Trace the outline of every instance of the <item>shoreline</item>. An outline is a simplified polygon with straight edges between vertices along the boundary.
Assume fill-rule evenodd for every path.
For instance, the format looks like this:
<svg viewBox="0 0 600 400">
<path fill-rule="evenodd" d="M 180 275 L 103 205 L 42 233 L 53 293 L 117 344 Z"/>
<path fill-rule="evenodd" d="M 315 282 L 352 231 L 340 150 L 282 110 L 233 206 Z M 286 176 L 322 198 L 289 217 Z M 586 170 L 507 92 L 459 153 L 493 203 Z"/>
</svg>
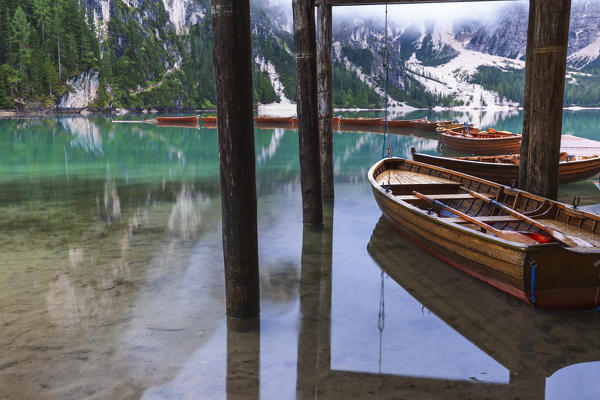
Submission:
<svg viewBox="0 0 600 400">
<path fill-rule="evenodd" d="M 181 109 L 171 108 L 133 109 L 107 108 L 52 108 L 50 109 L 26 109 L 22 110 L 12 109 L 0 109 L 0 119 L 13 119 L 30 118 L 50 116 L 75 116 L 106 115 L 121 116 L 129 114 L 143 115 L 150 114 L 170 114 L 193 113 L 197 114 L 206 113 L 216 113 L 216 109 L 207 109 L 185 108 Z M 498 108 L 489 109 L 476 107 L 475 108 L 455 107 L 436 107 L 430 108 L 415 108 L 410 111 L 432 111 L 439 112 L 444 111 L 448 112 L 485 111 L 495 112 L 508 111 L 522 111 L 524 107 Z M 341 112 L 384 111 L 384 108 L 334 108 L 333 112 Z M 571 106 L 567 107 L 563 107 L 563 111 L 599 111 L 600 107 L 588 107 Z M 388 111 L 407 111 L 402 108 L 388 108 Z M 255 108 L 255 112 L 260 111 Z"/>
</svg>

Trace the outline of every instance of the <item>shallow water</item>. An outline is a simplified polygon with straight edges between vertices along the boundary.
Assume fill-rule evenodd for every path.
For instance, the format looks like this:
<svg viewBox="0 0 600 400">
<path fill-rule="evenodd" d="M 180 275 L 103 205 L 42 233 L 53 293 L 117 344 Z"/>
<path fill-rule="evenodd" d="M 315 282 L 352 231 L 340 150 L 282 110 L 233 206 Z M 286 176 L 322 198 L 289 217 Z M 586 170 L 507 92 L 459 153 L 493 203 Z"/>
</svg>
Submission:
<svg viewBox="0 0 600 400">
<path fill-rule="evenodd" d="M 113 124 L 106 118 L 76 118 L 0 121 L 0 348 L 0 399 L 162 398 L 256 398 L 269 399 L 308 398 L 598 398 L 600 369 L 600 316 L 594 313 L 579 315 L 543 315 L 495 290 L 452 269 L 402 238 L 381 218 L 366 178 L 367 169 L 381 156 L 383 135 L 373 133 L 339 132 L 334 136 L 336 206 L 327 207 L 324 230 L 304 228 L 301 221 L 297 133 L 282 129 L 256 129 L 256 143 L 261 303 L 261 320 L 239 325 L 225 319 L 218 168 L 217 135 L 214 129 L 159 128 L 151 125 Z M 410 147 L 435 154 L 438 144 L 433 134 L 416 133 L 390 136 L 393 155 L 408 156 Z M 565 114 L 565 132 L 600 140 L 596 127 L 600 113 Z M 499 129 L 519 130 L 520 114 L 477 114 L 429 114 L 429 118 L 455 118 L 494 122 Z M 561 199 L 568 202 L 576 193 L 591 210 L 600 200 L 600 193 L 590 181 L 561 187 Z"/>
</svg>

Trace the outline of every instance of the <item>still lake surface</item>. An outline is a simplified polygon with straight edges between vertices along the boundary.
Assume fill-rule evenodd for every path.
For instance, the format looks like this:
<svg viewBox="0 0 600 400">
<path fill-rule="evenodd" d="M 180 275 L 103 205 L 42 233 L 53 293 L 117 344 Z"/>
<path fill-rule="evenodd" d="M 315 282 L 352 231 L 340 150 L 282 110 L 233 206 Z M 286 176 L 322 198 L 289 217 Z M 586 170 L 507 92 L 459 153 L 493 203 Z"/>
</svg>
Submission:
<svg viewBox="0 0 600 400">
<path fill-rule="evenodd" d="M 225 317 L 217 137 L 216 129 L 161 128 L 146 124 L 112 124 L 108 117 L 64 117 L 0 121 L 0 399 L 45 398 L 75 399 L 88 398 L 209 399 L 236 398 L 288 399 L 297 398 L 482 398 L 600 398 L 600 314 L 542 315 L 508 296 L 453 269 L 396 234 L 382 218 L 374 199 L 365 173 L 382 156 L 382 134 L 344 131 L 334 133 L 335 205 L 327 207 L 324 230 L 307 229 L 302 225 L 297 131 L 282 129 L 255 129 L 262 317 L 254 326 L 229 323 Z M 520 132 L 521 113 L 446 113 L 418 112 L 402 118 L 473 120 L 477 125 Z M 433 133 L 411 132 L 389 136 L 393 156 L 408 156 L 411 146 L 422 152 L 438 153 L 438 141 Z M 600 111 L 565 112 L 564 133 L 600 140 Z M 560 199 L 568 203 L 577 194 L 588 209 L 599 210 L 600 192 L 591 180 L 561 187 Z"/>
</svg>

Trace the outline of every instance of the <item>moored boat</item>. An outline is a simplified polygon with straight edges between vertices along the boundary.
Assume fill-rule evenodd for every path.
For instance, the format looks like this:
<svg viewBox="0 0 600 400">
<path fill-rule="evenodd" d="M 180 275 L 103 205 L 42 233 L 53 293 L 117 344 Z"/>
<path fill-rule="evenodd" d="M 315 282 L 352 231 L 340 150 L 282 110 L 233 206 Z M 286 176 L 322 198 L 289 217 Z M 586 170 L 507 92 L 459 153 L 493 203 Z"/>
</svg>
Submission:
<svg viewBox="0 0 600 400">
<path fill-rule="evenodd" d="M 520 159 L 518 154 L 493 156 L 461 157 L 446 157 L 417 153 L 415 149 L 411 148 L 413 160 L 426 163 L 461 172 L 488 180 L 507 185 L 517 182 L 519 178 L 519 163 Z M 575 156 L 564 152 L 560 154 L 559 171 L 559 184 L 565 184 L 585 180 L 591 178 L 600 172 L 600 156 Z"/>
<path fill-rule="evenodd" d="M 519 152 L 520 147 L 521 135 L 505 131 L 499 131 L 492 129 L 485 131 L 475 128 L 464 126 L 455 128 L 438 130 L 443 145 L 449 149 L 463 153 L 472 154 L 488 155 L 501 154 L 510 154 Z"/>
<path fill-rule="evenodd" d="M 217 117 L 215 116 L 203 116 L 201 119 L 203 123 L 206 123 L 213 124 L 217 123 Z"/>
<path fill-rule="evenodd" d="M 428 164 L 397 158 L 385 158 L 371 167 L 368 176 L 376 200 L 383 214 L 394 226 L 417 244 L 453 266 L 538 308 L 545 309 L 596 309 L 600 304 L 600 278 L 596 264 L 600 257 L 600 237 L 595 236 L 600 230 L 600 217 L 532 194 L 461 173 Z"/>
<path fill-rule="evenodd" d="M 400 120 L 387 120 L 387 123 L 388 127 L 393 128 L 415 128 L 417 121 L 420 122 L 426 122 L 426 118 L 422 118 L 422 119 Z"/>
<path fill-rule="evenodd" d="M 183 116 L 179 117 L 175 116 L 170 116 L 172 117 L 156 117 L 157 123 L 161 124 L 162 123 L 187 123 L 185 124 L 196 123 L 196 125 L 199 121 L 199 116 Z"/>
<path fill-rule="evenodd" d="M 340 117 L 340 127 L 355 126 L 382 126 L 384 123 L 384 118 L 346 118 Z"/>
<path fill-rule="evenodd" d="M 254 118 L 256 123 L 271 124 L 294 124 L 295 117 L 283 117 L 263 116 L 259 116 L 261 117 L 256 117 Z M 297 118 L 296 121 L 297 123 Z"/>
</svg>

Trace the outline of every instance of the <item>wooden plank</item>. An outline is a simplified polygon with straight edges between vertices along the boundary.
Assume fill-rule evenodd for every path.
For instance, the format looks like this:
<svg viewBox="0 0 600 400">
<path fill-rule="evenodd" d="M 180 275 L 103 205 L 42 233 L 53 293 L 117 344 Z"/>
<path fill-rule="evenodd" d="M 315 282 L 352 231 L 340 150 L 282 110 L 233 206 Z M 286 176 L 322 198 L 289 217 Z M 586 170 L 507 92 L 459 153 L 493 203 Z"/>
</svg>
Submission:
<svg viewBox="0 0 600 400">
<path fill-rule="evenodd" d="M 475 197 L 470 194 L 466 193 L 460 193 L 456 194 L 432 194 L 428 195 L 429 198 L 437 200 L 460 200 L 475 199 Z M 418 196 L 410 195 L 399 195 L 394 198 L 405 201 L 410 201 L 419 200 Z"/>
<path fill-rule="evenodd" d="M 571 0 L 556 0 L 552 1 L 536 1 L 533 53 L 530 90 L 529 130 L 526 191 L 555 200 L 558 192 L 558 166 L 562 128 L 562 120 L 566 63 Z"/>
<path fill-rule="evenodd" d="M 234 1 L 230 0 L 213 0 L 212 7 L 213 41 L 213 57 L 216 89 L 222 213 L 222 235 L 226 289 L 226 311 L 228 316 L 236 318 L 249 318 L 259 314 L 258 247 L 257 242 L 257 211 L 255 165 L 252 86 L 252 67 L 250 33 L 250 13 L 249 0 Z"/>
<path fill-rule="evenodd" d="M 431 3 L 449 3 L 472 2 L 482 2 L 505 1 L 520 1 L 518 0 L 391 0 L 387 1 L 377 0 L 322 0 L 320 1 L 333 6 L 342 6 L 365 5 L 372 5 L 395 4 L 408 4 Z"/>
<path fill-rule="evenodd" d="M 472 217 L 482 222 L 488 223 L 507 222 L 516 222 L 521 221 L 515 217 L 507 216 L 482 216 L 480 217 Z M 470 222 L 458 217 L 442 217 L 438 219 L 445 222 L 457 223 L 462 224 L 466 224 L 470 223 Z"/>
<path fill-rule="evenodd" d="M 587 156 L 600 155 L 600 142 L 594 140 L 583 138 L 578 137 L 570 135 L 562 135 L 561 140 L 561 144 L 560 151 L 569 153 L 570 155 L 583 156 Z"/>
<path fill-rule="evenodd" d="M 317 71 L 318 97 L 319 125 L 320 151 L 322 191 L 323 199 L 334 199 L 333 140 L 332 117 L 332 49 L 332 8 L 329 4 L 318 7 L 318 48 Z"/>
<path fill-rule="evenodd" d="M 294 36 L 296 72 L 298 126 L 300 171 L 302 198 L 303 220 L 304 224 L 322 224 L 322 200 L 320 154 L 317 97 L 316 44 L 314 0 L 292 0 Z"/>
</svg>

